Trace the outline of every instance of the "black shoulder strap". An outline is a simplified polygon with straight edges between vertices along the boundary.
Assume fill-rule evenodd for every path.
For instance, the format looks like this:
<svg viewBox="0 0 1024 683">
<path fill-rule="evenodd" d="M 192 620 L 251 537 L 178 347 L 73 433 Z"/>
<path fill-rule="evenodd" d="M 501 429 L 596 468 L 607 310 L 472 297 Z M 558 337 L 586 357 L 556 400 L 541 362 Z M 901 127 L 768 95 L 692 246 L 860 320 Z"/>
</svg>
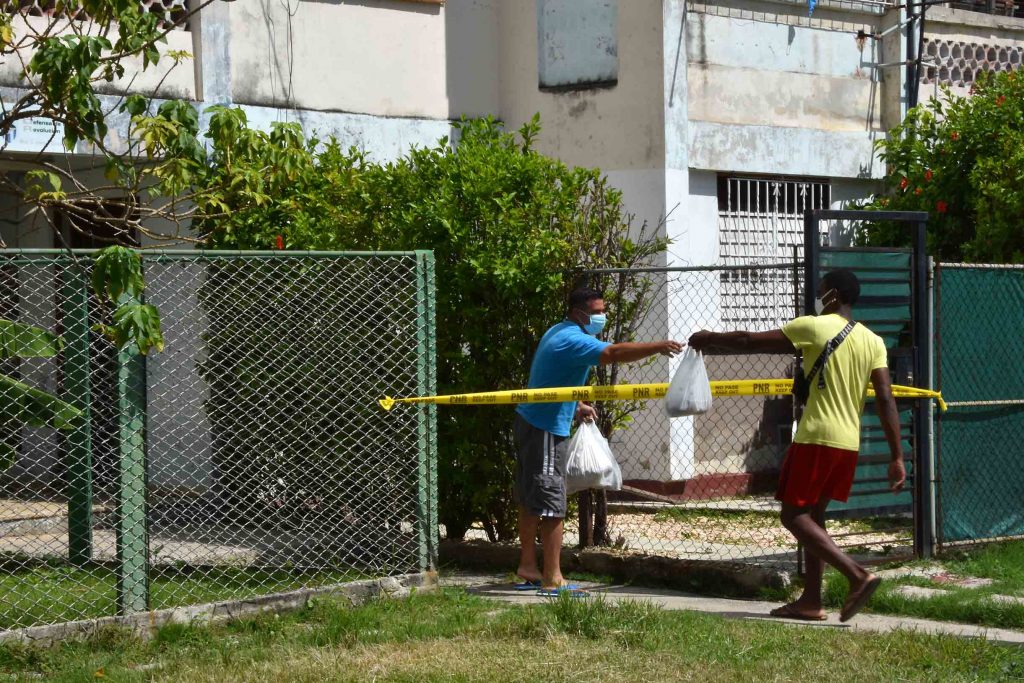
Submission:
<svg viewBox="0 0 1024 683">
<path fill-rule="evenodd" d="M 857 323 L 850 320 L 837 336 L 827 342 L 823 350 L 811 370 L 807 375 L 808 385 L 817 373 L 818 376 L 818 386 L 819 390 L 825 389 L 825 382 L 826 366 L 829 356 L 839 347 L 849 334 Z"/>
</svg>

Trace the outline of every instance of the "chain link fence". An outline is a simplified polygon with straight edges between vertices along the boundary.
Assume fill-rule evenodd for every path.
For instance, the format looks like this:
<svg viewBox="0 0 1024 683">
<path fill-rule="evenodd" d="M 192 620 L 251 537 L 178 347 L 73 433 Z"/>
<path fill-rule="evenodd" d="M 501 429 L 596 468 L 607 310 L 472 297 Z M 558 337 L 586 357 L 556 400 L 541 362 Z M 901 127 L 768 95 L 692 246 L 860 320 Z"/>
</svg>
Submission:
<svg viewBox="0 0 1024 683">
<path fill-rule="evenodd" d="M 144 357 L 132 349 L 118 350 L 92 327 L 110 315 L 88 287 L 92 254 L 0 252 L 0 318 L 39 327 L 61 337 L 61 351 L 50 357 L 4 357 L 0 393 L 3 460 L 0 477 L 0 630 L 186 605 L 246 598 L 356 579 L 417 572 L 434 567 L 436 541 L 435 414 L 427 408 L 380 411 L 375 400 L 384 394 L 413 395 L 434 393 L 433 262 L 430 253 L 358 254 L 231 254 L 175 252 L 145 254 L 146 300 L 161 311 L 167 349 Z M 9 408 L 23 405 L 26 384 L 37 398 L 47 395 L 69 404 L 57 416 Z"/>
<path fill-rule="evenodd" d="M 734 396 L 717 398 L 707 415 L 669 419 L 660 401 L 637 404 L 632 415 L 609 439 L 623 472 L 623 491 L 608 494 L 606 530 L 593 532 L 595 537 L 622 551 L 688 559 L 723 560 L 790 567 L 798 562 L 797 543 L 779 522 L 779 505 L 774 499 L 779 469 L 792 435 L 794 412 L 791 396 Z M 765 331 L 778 328 L 802 312 L 802 267 L 796 259 L 787 263 L 654 269 L 647 276 L 657 280 L 658 297 L 638 338 L 686 340 L 691 333 L 700 329 Z M 911 529 L 906 515 L 880 516 L 868 512 L 837 515 L 828 524 L 839 545 L 866 555 L 885 553 L 911 543 Z M 792 378 L 795 360 L 792 356 L 760 354 L 705 357 L 710 380 Z M 659 357 L 651 362 L 622 367 L 618 383 L 652 383 L 669 381 L 679 360 Z M 569 543 L 577 541 L 579 524 L 573 519 L 567 520 Z"/>
<path fill-rule="evenodd" d="M 779 522 L 772 494 L 780 462 L 790 438 L 793 415 L 790 397 L 731 397 L 715 399 L 708 414 L 690 418 L 668 418 L 660 401 L 641 406 L 626 427 L 614 432 L 610 442 L 623 470 L 624 488 L 620 494 L 611 494 L 608 509 L 608 541 L 627 551 L 695 559 L 741 559 L 765 563 L 793 560 L 795 547 Z M 684 342 L 694 330 L 774 329 L 797 314 L 793 265 L 781 264 L 773 266 L 678 269 L 661 274 L 661 326 L 648 319 L 643 338 L 673 338 Z M 709 379 L 753 379 L 791 376 L 792 358 L 772 355 L 706 356 Z M 649 363 L 624 367 L 622 382 L 666 382 L 673 374 L 679 359 L 658 358 Z"/>
<path fill-rule="evenodd" d="M 1024 266 L 941 264 L 935 268 L 936 381 L 947 400 L 948 411 L 937 415 L 936 448 L 938 540 L 940 544 L 974 543 L 999 538 L 1024 536 L 1024 472 L 1019 463 L 1020 444 L 1024 442 L 1024 365 L 1019 361 L 1024 355 Z"/>
</svg>

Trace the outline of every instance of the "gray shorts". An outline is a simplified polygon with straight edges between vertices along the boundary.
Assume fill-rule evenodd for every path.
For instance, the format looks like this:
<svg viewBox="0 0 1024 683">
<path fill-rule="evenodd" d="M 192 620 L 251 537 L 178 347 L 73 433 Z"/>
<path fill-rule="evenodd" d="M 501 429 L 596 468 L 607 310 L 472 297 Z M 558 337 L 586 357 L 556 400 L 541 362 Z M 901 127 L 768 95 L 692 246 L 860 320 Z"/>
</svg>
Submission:
<svg viewBox="0 0 1024 683">
<path fill-rule="evenodd" d="M 564 518 L 566 513 L 565 467 L 569 442 L 568 438 L 555 435 L 535 427 L 517 413 L 513 427 L 517 456 L 514 490 L 517 502 L 531 514 L 542 517 Z"/>
</svg>

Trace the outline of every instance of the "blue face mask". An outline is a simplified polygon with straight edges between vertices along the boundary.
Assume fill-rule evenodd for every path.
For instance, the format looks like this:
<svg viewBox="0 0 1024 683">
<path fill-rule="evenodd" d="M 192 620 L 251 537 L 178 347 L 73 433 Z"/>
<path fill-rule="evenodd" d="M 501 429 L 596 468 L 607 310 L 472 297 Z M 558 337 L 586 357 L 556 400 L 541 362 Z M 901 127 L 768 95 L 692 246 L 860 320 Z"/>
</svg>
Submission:
<svg viewBox="0 0 1024 683">
<path fill-rule="evenodd" d="M 607 316 L 602 313 L 600 314 L 591 314 L 589 317 L 589 323 L 584 326 L 587 333 L 595 336 L 601 333 L 605 326 L 607 321 Z"/>
</svg>

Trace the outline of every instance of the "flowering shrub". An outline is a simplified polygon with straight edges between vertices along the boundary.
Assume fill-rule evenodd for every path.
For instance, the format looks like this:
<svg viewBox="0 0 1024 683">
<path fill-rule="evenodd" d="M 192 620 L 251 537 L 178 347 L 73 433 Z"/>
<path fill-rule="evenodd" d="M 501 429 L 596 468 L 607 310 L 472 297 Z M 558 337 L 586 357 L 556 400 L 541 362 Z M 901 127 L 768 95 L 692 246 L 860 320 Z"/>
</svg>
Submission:
<svg viewBox="0 0 1024 683">
<path fill-rule="evenodd" d="M 982 74 L 967 97 L 953 96 L 949 91 L 910 111 L 902 124 L 890 131 L 888 138 L 878 143 L 887 170 L 884 193 L 871 200 L 862 208 L 929 211 L 929 252 L 944 260 L 979 262 L 1024 262 L 1024 231 L 1020 225 L 1024 212 L 1024 74 L 1015 71 L 996 74 Z M 888 246 L 909 244 L 910 235 L 905 226 L 882 222 L 866 225 L 858 239 L 864 245 Z"/>
</svg>

